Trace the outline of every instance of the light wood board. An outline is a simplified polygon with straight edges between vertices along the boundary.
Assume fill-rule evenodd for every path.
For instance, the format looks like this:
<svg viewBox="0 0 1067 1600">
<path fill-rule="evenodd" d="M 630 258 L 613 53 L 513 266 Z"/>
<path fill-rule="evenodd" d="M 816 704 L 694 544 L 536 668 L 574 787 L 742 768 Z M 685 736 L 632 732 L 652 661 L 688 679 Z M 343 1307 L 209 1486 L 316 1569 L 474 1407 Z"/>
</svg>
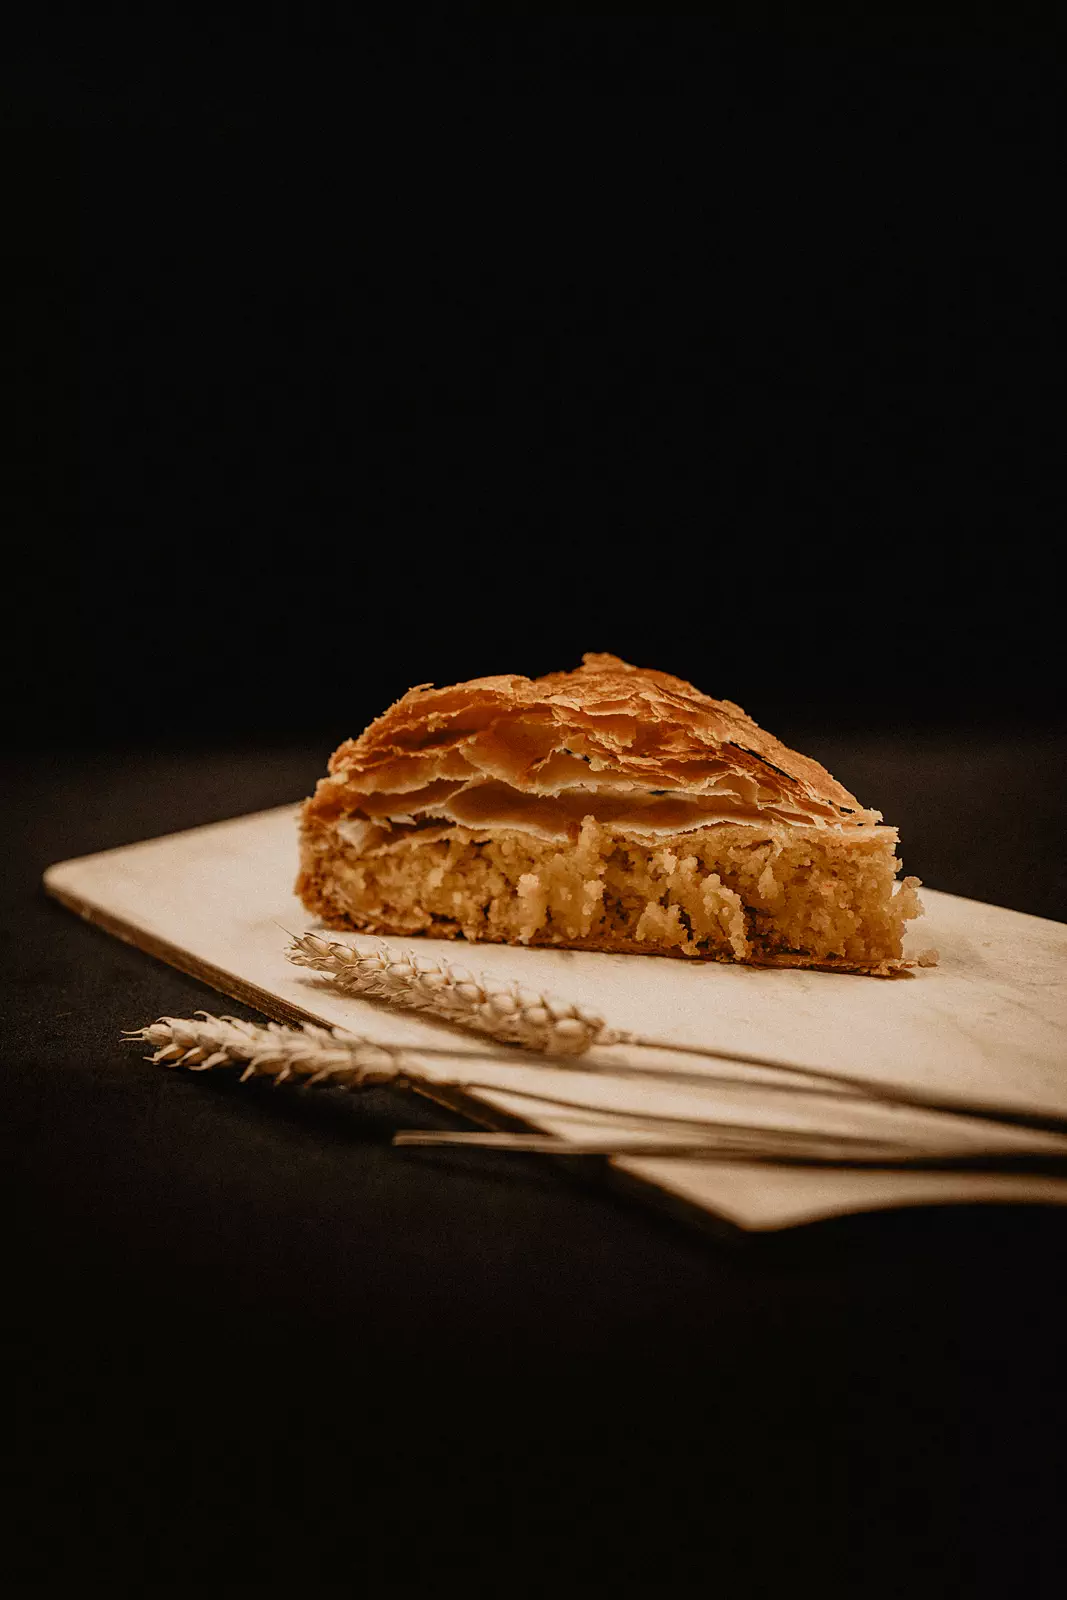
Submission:
<svg viewBox="0 0 1067 1600">
<path fill-rule="evenodd" d="M 940 950 L 940 965 L 891 980 L 792 970 L 777 971 L 658 958 L 418 940 L 419 949 L 592 1006 L 614 1025 L 675 1042 L 783 1058 L 795 1064 L 1067 1115 L 1067 926 L 924 889 L 927 916 L 913 937 Z M 476 1047 L 447 1026 L 338 993 L 285 959 L 286 933 L 311 925 L 291 890 L 296 868 L 296 807 L 285 807 L 58 864 L 45 874 L 46 890 L 88 920 L 279 1020 L 313 1019 L 405 1045 Z M 628 1157 L 613 1157 L 613 1168 L 648 1199 L 750 1229 L 776 1229 L 836 1214 L 902 1205 L 979 1201 L 1067 1203 L 1067 1181 L 1018 1175 L 835 1171 Z M 866 1130 L 874 1124 L 839 1098 L 800 1104 L 769 1086 L 737 1088 L 716 1085 L 723 1063 L 683 1057 L 685 1069 L 706 1075 L 706 1082 L 683 1087 L 665 1079 L 621 1080 L 553 1070 L 505 1049 L 498 1064 L 471 1063 L 467 1071 L 497 1087 L 438 1094 L 489 1126 L 519 1122 L 570 1138 L 601 1126 L 595 1118 L 532 1107 L 513 1091 L 527 1090 L 649 1116 L 679 1115 Z M 874 1112 L 875 1123 L 924 1134 L 924 1119 L 910 1112 Z M 627 1059 L 677 1068 L 680 1059 L 623 1053 Z M 131 1051 L 131 1071 L 151 1070 Z M 1037 1139 L 1007 1132 L 1004 1143 Z M 131 1029 L 154 1019 L 131 1015 Z"/>
</svg>

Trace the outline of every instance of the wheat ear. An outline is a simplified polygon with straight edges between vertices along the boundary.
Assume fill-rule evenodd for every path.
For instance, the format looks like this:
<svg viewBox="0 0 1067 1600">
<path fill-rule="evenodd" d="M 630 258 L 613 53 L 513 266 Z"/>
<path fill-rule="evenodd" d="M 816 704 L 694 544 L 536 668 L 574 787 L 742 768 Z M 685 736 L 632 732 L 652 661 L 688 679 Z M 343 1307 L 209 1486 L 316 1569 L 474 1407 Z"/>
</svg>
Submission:
<svg viewBox="0 0 1067 1600">
<path fill-rule="evenodd" d="M 437 1016 L 499 1040 L 556 1055 L 581 1055 L 594 1046 L 635 1042 L 630 1034 L 609 1027 L 602 1017 L 582 1007 L 549 995 L 536 993 L 514 983 L 496 982 L 440 960 L 410 951 L 395 953 L 381 943 L 369 952 L 310 933 L 294 936 L 286 955 L 293 964 L 326 974 L 345 990 Z"/>
<path fill-rule="evenodd" d="M 194 1019 L 164 1017 L 141 1029 L 127 1031 L 123 1036 L 127 1042 L 145 1042 L 157 1048 L 146 1060 L 201 1071 L 220 1066 L 244 1064 L 241 1081 L 258 1076 L 272 1077 L 279 1083 L 295 1078 L 307 1083 L 332 1083 L 354 1088 L 397 1081 L 406 1078 L 411 1067 L 403 1050 L 312 1023 L 294 1029 L 273 1023 L 261 1025 L 199 1011 Z"/>
</svg>

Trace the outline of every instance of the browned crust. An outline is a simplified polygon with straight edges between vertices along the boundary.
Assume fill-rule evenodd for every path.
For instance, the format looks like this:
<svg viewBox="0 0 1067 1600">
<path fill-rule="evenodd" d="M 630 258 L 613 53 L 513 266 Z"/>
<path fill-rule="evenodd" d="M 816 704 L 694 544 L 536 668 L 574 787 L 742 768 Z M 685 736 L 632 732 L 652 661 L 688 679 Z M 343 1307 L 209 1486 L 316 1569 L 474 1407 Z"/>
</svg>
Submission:
<svg viewBox="0 0 1067 1600">
<path fill-rule="evenodd" d="M 634 667 L 611 655 L 587 654 L 580 668 L 534 679 L 518 676 L 488 677 L 444 688 L 421 685 L 409 691 L 357 738 L 341 744 L 307 809 L 308 817 L 328 818 L 359 810 L 362 797 L 457 776 L 469 758 L 513 788 L 534 796 L 554 792 L 543 776 L 548 753 L 564 750 L 589 763 L 592 774 L 600 771 L 658 788 L 697 791 L 712 764 L 740 778 L 754 780 L 774 804 L 817 807 L 830 821 L 877 821 L 820 763 L 783 745 L 730 701 L 713 699 L 682 680 L 662 672 Z"/>
</svg>

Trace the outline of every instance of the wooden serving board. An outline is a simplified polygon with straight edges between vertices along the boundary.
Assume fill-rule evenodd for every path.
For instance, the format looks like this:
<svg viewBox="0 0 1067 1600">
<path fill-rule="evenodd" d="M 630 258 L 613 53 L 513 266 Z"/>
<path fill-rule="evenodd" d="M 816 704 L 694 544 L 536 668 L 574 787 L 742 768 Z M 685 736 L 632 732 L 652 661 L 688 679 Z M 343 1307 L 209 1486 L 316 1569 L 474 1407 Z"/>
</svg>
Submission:
<svg viewBox="0 0 1067 1600">
<path fill-rule="evenodd" d="M 592 1006 L 614 1026 L 685 1044 L 780 1058 L 803 1066 L 1067 1115 L 1067 926 L 924 889 L 927 916 L 914 935 L 918 947 L 938 947 L 941 965 L 890 980 L 794 970 L 768 970 L 658 958 L 418 940 L 420 950 Z M 461 1052 L 486 1048 L 443 1024 L 341 994 L 285 960 L 286 932 L 307 929 L 310 920 L 291 891 L 296 869 L 296 807 L 285 807 L 54 865 L 45 875 L 46 890 L 88 920 L 278 1020 L 312 1019 L 413 1047 L 451 1045 Z M 437 1093 L 485 1125 L 532 1126 L 571 1140 L 605 1126 L 595 1115 L 535 1106 L 517 1091 L 555 1095 L 646 1117 L 685 1115 L 869 1131 L 870 1113 L 854 1111 L 841 1096 L 799 1098 L 780 1093 L 767 1073 L 735 1071 L 707 1058 L 611 1051 L 614 1058 L 702 1075 L 686 1087 L 665 1076 L 623 1080 L 555 1070 L 502 1047 L 498 1064 L 470 1061 L 466 1071 L 489 1087 Z M 973 1201 L 1067 1203 L 1067 1180 L 1010 1175 L 838 1171 L 625 1156 L 612 1158 L 612 1168 L 647 1199 L 750 1229 L 770 1230 L 838 1214 L 892 1206 Z M 875 1122 L 922 1136 L 930 1121 L 915 1112 L 874 1111 Z M 741 1088 L 719 1084 L 724 1071 L 753 1080 Z M 1036 1141 L 1042 1136 L 1007 1133 L 1004 1141 Z M 130 1016 L 131 1029 L 154 1019 Z"/>
</svg>

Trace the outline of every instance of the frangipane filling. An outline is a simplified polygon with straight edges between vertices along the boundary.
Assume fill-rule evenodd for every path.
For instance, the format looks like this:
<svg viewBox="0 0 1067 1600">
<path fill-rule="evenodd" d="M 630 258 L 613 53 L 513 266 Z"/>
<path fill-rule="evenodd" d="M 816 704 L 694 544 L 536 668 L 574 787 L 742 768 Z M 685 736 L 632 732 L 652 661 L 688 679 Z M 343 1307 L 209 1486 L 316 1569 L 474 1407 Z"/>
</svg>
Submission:
<svg viewBox="0 0 1067 1600">
<path fill-rule="evenodd" d="M 647 837 L 587 814 L 574 840 L 496 824 L 490 830 L 429 820 L 421 824 L 350 817 L 308 832 L 302 890 L 330 925 L 483 940 L 654 951 L 741 961 L 789 961 L 790 957 L 865 968 L 900 958 L 904 922 L 920 910 L 913 879 L 897 885 L 896 830 L 883 827 L 850 828 L 725 821 Z"/>
</svg>

